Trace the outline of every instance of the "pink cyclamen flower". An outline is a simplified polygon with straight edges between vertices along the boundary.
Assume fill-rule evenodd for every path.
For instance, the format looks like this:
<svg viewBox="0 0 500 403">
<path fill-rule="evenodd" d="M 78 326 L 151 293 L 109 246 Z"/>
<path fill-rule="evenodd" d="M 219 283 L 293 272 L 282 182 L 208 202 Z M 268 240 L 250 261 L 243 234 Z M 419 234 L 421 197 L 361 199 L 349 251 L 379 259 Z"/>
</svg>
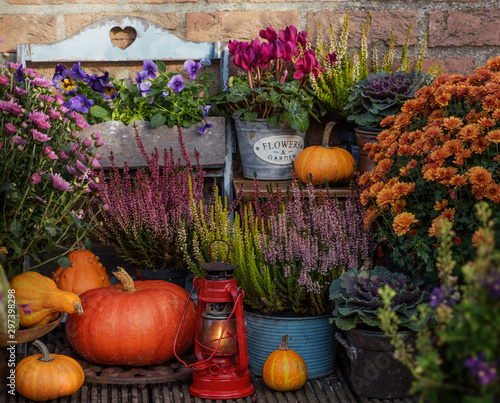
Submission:
<svg viewBox="0 0 500 403">
<path fill-rule="evenodd" d="M 56 174 L 50 174 L 52 182 L 52 186 L 56 189 L 62 191 L 72 191 L 72 187 L 70 183 L 65 180 L 60 176 L 62 175 L 58 173 Z"/>
<path fill-rule="evenodd" d="M 31 129 L 32 134 L 34 139 L 37 141 L 41 142 L 45 142 L 51 139 L 52 138 L 48 136 L 44 133 L 42 133 L 38 131 L 35 129 Z"/>
<path fill-rule="evenodd" d="M 32 184 L 36 184 L 40 182 L 41 181 L 41 177 L 37 174 L 36 173 L 34 174 L 30 177 L 29 182 Z"/>
<path fill-rule="evenodd" d="M 5 130 L 7 134 L 13 134 L 17 132 L 18 130 L 15 126 L 10 123 L 6 123 L 5 126 Z"/>
</svg>

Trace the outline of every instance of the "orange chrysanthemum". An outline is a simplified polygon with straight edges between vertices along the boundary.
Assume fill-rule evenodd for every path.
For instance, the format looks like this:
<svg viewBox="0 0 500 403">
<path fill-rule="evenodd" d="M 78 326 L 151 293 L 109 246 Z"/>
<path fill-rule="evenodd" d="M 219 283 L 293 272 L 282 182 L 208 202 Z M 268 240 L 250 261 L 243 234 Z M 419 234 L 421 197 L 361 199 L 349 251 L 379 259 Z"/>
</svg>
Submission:
<svg viewBox="0 0 500 403">
<path fill-rule="evenodd" d="M 368 204 L 370 200 L 369 195 L 369 191 L 370 190 L 366 189 L 362 191 L 360 195 L 360 201 L 363 206 L 367 205 Z"/>
<path fill-rule="evenodd" d="M 381 209 L 385 209 L 391 205 L 395 200 L 395 196 L 393 192 L 390 188 L 383 188 L 378 194 L 376 198 L 376 202 L 377 206 Z"/>
<path fill-rule="evenodd" d="M 415 183 L 411 183 L 399 182 L 392 186 L 392 190 L 397 198 L 399 198 L 407 195 L 414 192 L 415 190 Z"/>
<path fill-rule="evenodd" d="M 499 107 L 492 113 L 492 117 L 496 119 L 500 119 L 500 107 Z"/>
<path fill-rule="evenodd" d="M 442 210 L 447 207 L 449 203 L 448 200 L 444 199 L 443 200 L 435 202 L 434 210 L 438 210 L 436 211 Z"/>
<path fill-rule="evenodd" d="M 487 61 L 486 66 L 489 69 L 497 71 L 500 71 L 500 56 L 497 56 Z"/>
<path fill-rule="evenodd" d="M 377 197 L 378 193 L 384 188 L 384 184 L 381 182 L 375 182 L 368 190 L 369 194 L 368 192 L 369 197 Z"/>
<path fill-rule="evenodd" d="M 478 186 L 486 187 L 492 180 L 492 176 L 490 172 L 483 167 L 479 166 L 476 166 L 469 169 L 466 174 L 466 178 L 470 184 Z"/>
<path fill-rule="evenodd" d="M 480 137 L 481 133 L 479 126 L 476 124 L 469 124 L 465 126 L 458 132 L 457 137 L 458 138 L 464 141 L 472 142 L 473 141 Z"/>
<path fill-rule="evenodd" d="M 366 185 L 368 182 L 370 178 L 370 172 L 366 172 L 362 174 L 359 179 L 359 184 L 362 186 Z"/>
<path fill-rule="evenodd" d="M 464 143 L 460 140 L 456 139 L 453 139 L 448 141 L 443 144 L 443 148 L 448 156 L 453 155 L 455 155 L 463 151 L 464 147 Z"/>
<path fill-rule="evenodd" d="M 412 224 L 418 224 L 419 222 L 412 213 L 406 212 L 402 212 L 395 217 L 393 223 L 393 229 L 396 235 L 399 236 L 403 235 L 408 232 Z"/>
<path fill-rule="evenodd" d="M 486 188 L 485 191 L 485 197 L 486 197 L 492 201 L 497 204 L 500 203 L 500 186 L 492 181 Z"/>
<path fill-rule="evenodd" d="M 470 158 L 472 154 L 470 150 L 463 150 L 463 151 L 455 155 L 454 162 L 455 164 L 460 166 L 464 164 L 465 160 L 466 159 Z"/>
<path fill-rule="evenodd" d="M 483 117 L 478 120 L 478 125 L 481 127 L 486 128 L 490 128 L 496 125 L 496 120 L 487 117 Z"/>
<path fill-rule="evenodd" d="M 490 131 L 486 136 L 486 139 L 491 142 L 497 144 L 499 144 L 500 142 L 500 129 Z"/>
<path fill-rule="evenodd" d="M 471 188 L 471 191 L 477 200 L 480 200 L 485 196 L 486 186 L 473 185 Z"/>
<path fill-rule="evenodd" d="M 429 236 L 433 237 L 437 235 L 441 224 L 444 220 L 450 221 L 452 224 L 454 221 L 454 215 L 456 211 L 454 208 L 447 208 L 449 209 L 444 209 L 444 211 L 432 221 L 431 227 L 429 229 Z"/>
<path fill-rule="evenodd" d="M 448 185 L 453 177 L 454 176 L 455 176 L 457 172 L 457 168 L 453 167 L 447 167 L 445 168 L 441 167 L 436 169 L 435 176 L 435 180 L 440 183 L 446 185 Z"/>
<path fill-rule="evenodd" d="M 375 208 L 372 204 L 372 206 L 369 206 L 364 215 L 363 220 L 364 227 L 367 229 L 371 226 L 377 213 Z"/>
<path fill-rule="evenodd" d="M 465 185 L 467 182 L 467 181 L 463 175 L 456 175 L 452 178 L 451 179 L 449 185 L 454 187 L 455 188 Z"/>
<path fill-rule="evenodd" d="M 477 248 L 478 247 L 484 244 L 490 244 L 494 243 L 494 234 L 491 232 L 483 230 L 485 229 L 479 228 L 481 229 L 476 230 L 472 237 L 472 245 Z"/>
<path fill-rule="evenodd" d="M 473 152 L 479 154 L 483 153 L 489 145 L 490 144 L 488 140 L 487 139 L 483 137 L 479 137 L 471 144 L 470 149 Z"/>
<path fill-rule="evenodd" d="M 397 214 L 399 214 L 405 210 L 407 204 L 405 200 L 403 199 L 399 199 L 395 201 L 392 206 L 392 210 Z"/>
<path fill-rule="evenodd" d="M 463 121 L 461 118 L 453 117 L 453 116 L 448 118 L 444 118 L 443 124 L 445 129 L 454 132 L 460 129 L 463 125 Z"/>
</svg>

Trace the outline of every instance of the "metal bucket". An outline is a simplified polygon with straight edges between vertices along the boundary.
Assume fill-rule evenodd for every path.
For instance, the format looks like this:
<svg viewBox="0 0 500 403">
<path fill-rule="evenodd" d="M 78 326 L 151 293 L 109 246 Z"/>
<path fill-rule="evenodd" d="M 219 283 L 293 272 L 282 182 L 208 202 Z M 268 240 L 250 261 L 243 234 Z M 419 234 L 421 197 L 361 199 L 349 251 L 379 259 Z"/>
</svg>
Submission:
<svg viewBox="0 0 500 403">
<path fill-rule="evenodd" d="M 409 369 L 393 356 L 394 348 L 390 341 L 390 337 L 379 331 L 372 331 L 356 329 L 346 331 L 346 340 L 341 337 L 340 332 L 335 335 L 336 339 L 346 348 L 350 363 L 350 372 L 349 380 L 356 394 L 366 397 L 380 399 L 399 399 L 409 396 L 409 391 L 413 378 Z M 405 343 L 411 343 L 415 336 L 415 332 L 409 331 L 403 331 Z"/>
<path fill-rule="evenodd" d="M 253 179 L 255 174 L 259 180 L 288 180 L 292 178 L 293 161 L 304 147 L 304 140 L 305 134 L 292 129 L 284 122 L 277 128 L 269 125 L 265 119 L 258 119 L 248 122 L 240 118 L 235 118 L 235 125 L 242 165 L 243 175 L 246 178 Z"/>
<path fill-rule="evenodd" d="M 262 368 L 268 356 L 279 347 L 282 336 L 288 335 L 288 346 L 302 357 L 306 364 L 308 372 L 308 379 L 312 379 L 327 376 L 333 373 L 337 346 L 335 338 L 336 327 L 330 324 L 328 315 L 313 317 L 283 317 L 269 316 L 253 313 L 245 312 L 245 318 L 247 334 L 247 343 L 249 355 L 249 370 L 257 376 L 262 376 Z"/>
<path fill-rule="evenodd" d="M 364 145 L 368 143 L 378 143 L 378 136 L 383 129 L 379 128 L 361 127 L 355 127 L 356 141 L 358 145 L 358 171 L 361 173 L 372 171 L 376 165 L 374 161 L 368 157 L 369 151 L 363 149 Z"/>
</svg>

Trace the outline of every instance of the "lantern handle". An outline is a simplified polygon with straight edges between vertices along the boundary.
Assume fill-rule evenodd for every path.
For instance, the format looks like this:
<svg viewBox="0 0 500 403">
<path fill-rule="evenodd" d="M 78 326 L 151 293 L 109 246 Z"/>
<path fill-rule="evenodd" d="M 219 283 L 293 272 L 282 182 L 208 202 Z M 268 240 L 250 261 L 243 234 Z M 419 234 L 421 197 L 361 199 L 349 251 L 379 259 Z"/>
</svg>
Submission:
<svg viewBox="0 0 500 403">
<path fill-rule="evenodd" d="M 213 239 L 209 244 L 209 252 L 211 261 L 215 260 L 213 259 L 211 247 L 212 243 L 218 241 L 226 243 L 228 250 L 225 262 L 227 262 L 229 259 L 230 250 L 231 248 L 228 242 L 222 239 Z"/>
</svg>

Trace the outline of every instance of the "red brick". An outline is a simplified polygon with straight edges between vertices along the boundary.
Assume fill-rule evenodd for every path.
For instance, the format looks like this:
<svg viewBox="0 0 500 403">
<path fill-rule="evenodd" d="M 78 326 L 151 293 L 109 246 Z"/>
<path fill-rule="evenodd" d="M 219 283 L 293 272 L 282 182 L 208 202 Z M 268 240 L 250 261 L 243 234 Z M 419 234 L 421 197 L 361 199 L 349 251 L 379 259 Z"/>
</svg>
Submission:
<svg viewBox="0 0 500 403">
<path fill-rule="evenodd" d="M 423 70 L 426 71 L 430 67 L 435 64 L 439 62 L 442 69 L 442 73 L 451 74 L 461 74 L 466 76 L 472 73 L 475 67 L 475 57 L 459 57 L 457 58 L 447 57 L 444 58 L 433 58 L 425 59 L 423 65 Z"/>
<path fill-rule="evenodd" d="M 234 12 L 194 13 L 188 13 L 186 16 L 186 37 L 190 40 L 208 41 L 245 40 L 252 40 L 258 37 L 260 29 L 266 29 L 270 24 L 277 30 L 282 29 L 289 25 L 298 25 L 299 11 L 236 11 Z"/>
<path fill-rule="evenodd" d="M 69 36 L 74 33 L 93 22 L 101 18 L 116 14 L 114 13 L 102 13 L 98 14 L 74 14 L 65 16 L 66 35 Z M 169 13 L 122 13 L 119 15 L 133 15 L 139 17 L 145 18 L 165 27 L 166 29 L 175 30 L 179 27 L 179 19 L 175 14 Z"/>
<path fill-rule="evenodd" d="M 37 15 L 19 14 L 17 15 L 0 15 L 0 36 L 4 41 L 0 46 L 0 51 L 5 52 L 16 52 L 17 44 L 24 43 L 47 43 L 57 41 L 56 15 Z"/>
<path fill-rule="evenodd" d="M 369 43 L 373 44 L 377 42 L 389 44 L 391 29 L 397 46 L 404 44 L 408 29 L 413 21 L 410 44 L 415 44 L 418 42 L 417 37 L 417 12 L 410 10 L 387 10 L 382 11 L 370 11 L 371 21 L 368 36 Z M 310 29 L 312 43 L 315 44 L 318 32 L 318 19 L 320 22 L 324 40 L 328 38 L 328 26 L 332 26 L 338 41 L 346 13 L 343 11 L 322 11 L 320 12 L 310 12 L 307 16 L 307 24 Z M 368 12 L 358 11 L 349 11 L 349 36 L 348 47 L 359 47 L 362 33 L 360 24 L 366 25 Z"/>
<path fill-rule="evenodd" d="M 500 36 L 498 33 L 498 22 L 500 19 L 500 8 L 491 8 L 489 9 L 478 9 L 463 11 L 431 11 L 429 17 L 429 47 L 470 46 L 500 46 Z"/>
</svg>

